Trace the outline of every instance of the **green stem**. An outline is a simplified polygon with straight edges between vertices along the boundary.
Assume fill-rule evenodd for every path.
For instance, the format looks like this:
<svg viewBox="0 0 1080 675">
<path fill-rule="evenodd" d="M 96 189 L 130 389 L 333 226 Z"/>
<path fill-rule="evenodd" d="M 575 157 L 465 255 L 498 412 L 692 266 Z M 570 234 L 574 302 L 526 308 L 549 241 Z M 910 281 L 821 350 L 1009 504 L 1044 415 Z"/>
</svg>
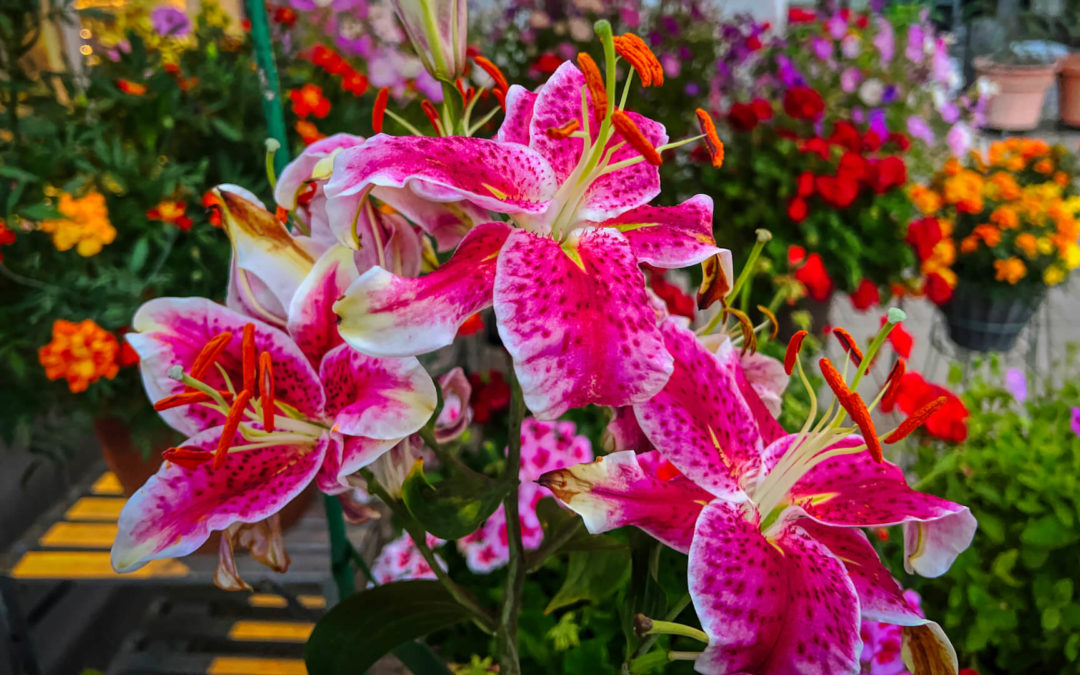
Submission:
<svg viewBox="0 0 1080 675">
<path fill-rule="evenodd" d="M 522 389 L 511 372 L 512 396 L 509 417 L 508 454 L 504 477 L 513 486 L 504 500 L 504 506 L 509 548 L 509 559 L 499 625 L 497 633 L 497 649 L 500 675 L 522 675 L 518 650 L 518 619 L 526 571 L 518 504 L 521 460 L 521 428 L 525 412 Z"/>
<path fill-rule="evenodd" d="M 649 634 L 647 638 L 642 642 L 632 655 L 629 661 L 632 661 L 649 652 L 653 648 L 660 634 Z M 691 596 L 687 592 L 672 608 L 665 617 L 663 621 L 674 621 L 691 602 Z"/>
<path fill-rule="evenodd" d="M 345 521 L 341 504 L 336 497 L 324 494 L 323 499 L 327 520 L 327 525 L 330 538 L 331 560 L 331 569 L 339 602 L 356 591 L 355 582 L 350 564 L 352 557 L 352 547 L 345 535 Z"/>
<path fill-rule="evenodd" d="M 658 620 L 653 620 L 651 629 L 649 630 L 648 635 L 655 635 L 666 634 L 686 637 L 691 638 L 704 643 L 708 643 L 708 636 L 702 631 L 686 625 L 673 622 Z"/>
<path fill-rule="evenodd" d="M 541 568 L 550 557 L 581 532 L 583 523 L 579 518 L 575 518 L 561 529 L 553 534 L 550 539 L 546 538 L 541 546 L 530 558 L 526 573 L 533 573 Z"/>
<path fill-rule="evenodd" d="M 288 162 L 286 129 L 280 91 L 280 85 L 272 48 L 269 28 L 264 0 L 245 0 L 246 8 L 251 25 L 251 35 L 259 71 L 259 79 L 264 116 L 267 123 L 268 137 L 273 138 L 281 143 L 281 148 L 274 157 L 276 171 L 279 175 Z"/>
<path fill-rule="evenodd" d="M 457 136 L 461 136 L 465 135 L 464 118 L 461 106 L 459 106 L 457 100 L 460 94 L 456 87 L 452 83 L 442 82 L 443 100 L 443 115 L 450 123 L 446 131 L 446 135 Z"/>
</svg>

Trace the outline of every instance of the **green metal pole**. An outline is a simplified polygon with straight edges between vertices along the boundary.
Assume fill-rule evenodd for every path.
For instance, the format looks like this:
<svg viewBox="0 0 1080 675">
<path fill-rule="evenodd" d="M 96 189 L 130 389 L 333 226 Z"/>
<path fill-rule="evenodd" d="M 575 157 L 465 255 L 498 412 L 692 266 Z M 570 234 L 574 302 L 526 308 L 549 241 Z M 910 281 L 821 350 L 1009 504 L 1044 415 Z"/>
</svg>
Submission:
<svg viewBox="0 0 1080 675">
<path fill-rule="evenodd" d="M 323 495 L 324 504 L 327 520 L 327 525 L 330 537 L 331 569 L 338 595 L 339 602 L 355 592 L 355 580 L 351 564 L 351 545 L 345 536 L 345 524 L 342 507 L 338 499 L 331 495 Z"/>
<path fill-rule="evenodd" d="M 289 160 L 289 155 L 279 79 L 274 58 L 264 0 L 246 0 L 246 8 L 251 27 L 251 35 L 258 68 L 263 110 L 267 125 L 268 137 L 276 139 L 281 145 L 274 158 L 276 173 L 280 174 Z"/>
</svg>

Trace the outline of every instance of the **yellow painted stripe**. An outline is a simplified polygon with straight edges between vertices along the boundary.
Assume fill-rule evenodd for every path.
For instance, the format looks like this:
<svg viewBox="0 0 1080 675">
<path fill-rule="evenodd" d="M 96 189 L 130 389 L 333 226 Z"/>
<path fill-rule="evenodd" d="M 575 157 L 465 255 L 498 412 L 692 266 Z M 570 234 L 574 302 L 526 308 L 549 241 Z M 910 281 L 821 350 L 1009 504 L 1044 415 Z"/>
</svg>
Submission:
<svg viewBox="0 0 1080 675">
<path fill-rule="evenodd" d="M 113 523 L 75 522 L 56 522 L 50 528 L 39 540 L 40 545 L 48 547 L 73 548 L 111 548 L 117 533 L 117 525 Z"/>
<path fill-rule="evenodd" d="M 248 601 L 251 606 L 262 608 L 283 608 L 287 606 L 287 600 L 282 596 L 274 594 L 255 593 L 249 596 Z M 317 595 L 298 595 L 298 600 L 305 607 L 309 609 L 320 609 L 325 608 L 326 604 L 325 598 Z"/>
<path fill-rule="evenodd" d="M 65 516 L 67 520 L 93 521 L 116 521 L 126 500 L 122 498 L 104 497 L 83 497 L 70 507 Z"/>
<path fill-rule="evenodd" d="M 229 630 L 229 639 L 243 641 L 271 641 L 306 642 L 315 624 L 307 622 L 252 621 L 244 620 L 235 622 Z"/>
<path fill-rule="evenodd" d="M 233 657 L 215 657 L 205 672 L 209 675 L 307 675 L 307 670 L 303 661 L 298 659 L 284 659 Z"/>
<path fill-rule="evenodd" d="M 121 575 L 114 572 L 111 565 L 109 552 L 32 551 L 25 554 L 16 564 L 12 571 L 12 575 L 17 578 L 84 579 L 131 579 L 159 577 L 179 577 L 187 575 L 190 570 L 186 565 L 174 559 L 154 560 L 138 570 Z"/>
<path fill-rule="evenodd" d="M 119 496 L 123 496 L 123 489 L 116 475 L 109 470 L 99 477 L 91 487 L 91 491 L 96 495 Z"/>
</svg>

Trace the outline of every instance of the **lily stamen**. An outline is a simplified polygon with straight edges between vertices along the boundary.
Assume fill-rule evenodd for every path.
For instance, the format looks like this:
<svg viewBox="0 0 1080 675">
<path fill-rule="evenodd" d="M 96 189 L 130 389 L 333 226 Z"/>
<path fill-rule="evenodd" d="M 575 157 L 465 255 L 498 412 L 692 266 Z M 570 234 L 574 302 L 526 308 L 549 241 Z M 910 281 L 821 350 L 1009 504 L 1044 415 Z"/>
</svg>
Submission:
<svg viewBox="0 0 1080 675">
<path fill-rule="evenodd" d="M 611 118 L 613 126 L 626 142 L 638 152 L 649 163 L 655 166 L 661 165 L 663 160 L 660 154 L 633 120 L 622 110 L 617 109 L 612 112 Z"/>
<path fill-rule="evenodd" d="M 613 41 L 616 53 L 627 61 L 636 71 L 645 87 L 660 86 L 664 84 L 664 73 L 663 68 L 658 59 L 645 42 L 638 35 L 631 33 L 613 37 Z"/>
<path fill-rule="evenodd" d="M 808 331 L 804 330 L 799 330 L 790 339 L 785 353 L 784 366 L 786 374 L 790 376 L 793 371 L 804 340 L 808 336 Z"/>
<path fill-rule="evenodd" d="M 500 91 L 505 95 L 509 88 L 509 83 L 505 76 L 496 64 L 485 57 L 477 55 L 472 59 L 494 82 L 493 91 Z"/>
<path fill-rule="evenodd" d="M 886 385 L 881 398 L 882 409 L 891 410 L 893 407 L 899 391 L 900 383 L 906 372 L 906 361 L 902 358 L 898 358 L 888 376 Z"/>
<path fill-rule="evenodd" d="M 162 452 L 162 456 L 165 461 L 174 463 L 186 469 L 194 469 L 211 460 L 213 456 L 210 452 L 201 449 L 181 446 L 182 447 L 171 447 Z"/>
<path fill-rule="evenodd" d="M 233 334 L 229 331 L 224 331 L 207 342 L 196 357 L 189 371 L 189 375 L 194 379 L 201 379 L 204 374 L 220 355 L 231 341 Z"/>
<path fill-rule="evenodd" d="M 919 409 L 905 420 L 892 432 L 883 439 L 886 444 L 893 444 L 898 442 L 920 427 L 947 402 L 948 397 L 944 396 L 940 396 Z"/>
<path fill-rule="evenodd" d="M 228 450 L 232 443 L 239 425 L 243 417 L 244 411 L 251 397 L 251 392 L 243 389 L 237 396 L 230 408 L 223 427 L 221 436 L 213 456 L 213 468 L 217 469 L 223 466 Z"/>
<path fill-rule="evenodd" d="M 580 128 L 580 124 L 577 120 L 573 120 L 561 126 L 550 128 L 545 132 L 549 138 L 556 139 L 564 139 L 568 137 Z"/>
<path fill-rule="evenodd" d="M 444 135 L 438 112 L 433 104 L 428 100 L 424 99 L 421 102 L 422 111 L 429 121 L 435 130 L 437 135 L 441 137 Z"/>
<path fill-rule="evenodd" d="M 249 322 L 244 325 L 242 335 L 242 348 L 243 390 L 251 391 L 255 391 L 255 377 L 256 361 L 254 339 L 254 324 Z"/>
<path fill-rule="evenodd" d="M 383 87 L 378 92 L 375 98 L 372 114 L 372 128 L 376 134 L 382 133 L 384 120 L 387 109 L 389 94 L 389 87 Z"/>
<path fill-rule="evenodd" d="M 855 340 L 846 330 L 840 327 L 835 327 L 831 331 L 856 366 L 860 365 L 864 357 Z"/>
<path fill-rule="evenodd" d="M 696 114 L 700 128 L 705 140 L 707 149 L 710 155 L 712 165 L 718 169 L 722 167 L 725 155 L 723 143 L 718 134 L 714 123 L 710 115 L 704 109 L 698 108 Z"/>
<path fill-rule="evenodd" d="M 577 56 L 577 61 L 579 68 L 583 74 L 589 91 L 597 118 L 602 119 L 606 114 L 608 103 L 605 83 L 596 63 L 588 53 L 580 52 Z"/>
<path fill-rule="evenodd" d="M 164 397 L 153 404 L 154 409 L 159 412 L 186 405 L 205 403 L 214 401 L 213 397 L 203 391 L 195 390 L 193 391 L 187 391 Z M 233 395 L 230 391 L 218 390 L 218 394 L 227 399 Z"/>
<path fill-rule="evenodd" d="M 260 401 L 263 412 L 263 424 L 267 432 L 273 432 L 275 427 L 275 418 L 274 409 L 275 405 L 274 394 L 274 380 L 271 355 L 264 350 L 259 357 L 260 374 L 259 381 Z"/>
</svg>

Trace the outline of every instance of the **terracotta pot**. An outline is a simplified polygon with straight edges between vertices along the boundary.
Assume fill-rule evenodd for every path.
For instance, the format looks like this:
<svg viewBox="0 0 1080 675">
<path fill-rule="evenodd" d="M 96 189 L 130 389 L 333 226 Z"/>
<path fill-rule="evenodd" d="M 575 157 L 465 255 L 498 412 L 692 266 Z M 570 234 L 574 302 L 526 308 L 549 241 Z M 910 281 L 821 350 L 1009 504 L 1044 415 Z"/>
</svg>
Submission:
<svg viewBox="0 0 1080 675">
<path fill-rule="evenodd" d="M 1072 127 L 1080 127 L 1080 53 L 1071 53 L 1062 61 L 1059 73 L 1059 116 L 1062 122 Z"/>
<path fill-rule="evenodd" d="M 1037 65 L 1011 65 L 996 63 L 985 57 L 977 57 L 973 64 L 977 74 L 995 85 L 997 92 L 988 99 L 985 127 L 1008 131 L 1021 131 L 1032 130 L 1038 126 L 1047 90 L 1053 82 L 1057 64 Z"/>
</svg>

